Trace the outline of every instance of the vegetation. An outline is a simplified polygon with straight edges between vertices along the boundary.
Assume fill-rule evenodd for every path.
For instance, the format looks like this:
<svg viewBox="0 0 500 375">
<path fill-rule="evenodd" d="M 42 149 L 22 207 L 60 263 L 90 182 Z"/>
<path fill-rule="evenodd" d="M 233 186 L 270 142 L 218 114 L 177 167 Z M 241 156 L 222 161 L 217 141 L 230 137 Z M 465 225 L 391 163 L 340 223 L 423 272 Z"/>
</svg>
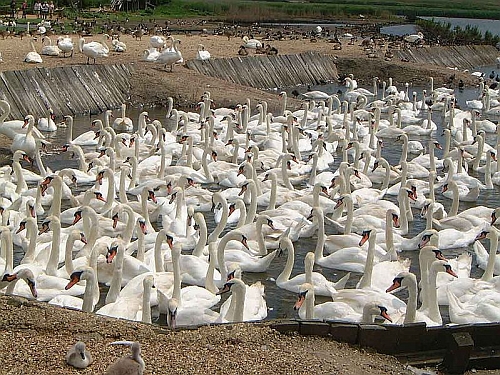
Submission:
<svg viewBox="0 0 500 375">
<path fill-rule="evenodd" d="M 442 45 L 454 44 L 478 44 L 482 43 L 496 45 L 500 40 L 500 36 L 494 35 L 488 31 L 483 35 L 477 27 L 468 25 L 463 28 L 457 26 L 453 28 L 450 23 L 435 22 L 434 20 L 428 20 L 420 19 L 416 21 L 416 23 L 426 35 L 426 39 L 438 42 Z"/>
</svg>

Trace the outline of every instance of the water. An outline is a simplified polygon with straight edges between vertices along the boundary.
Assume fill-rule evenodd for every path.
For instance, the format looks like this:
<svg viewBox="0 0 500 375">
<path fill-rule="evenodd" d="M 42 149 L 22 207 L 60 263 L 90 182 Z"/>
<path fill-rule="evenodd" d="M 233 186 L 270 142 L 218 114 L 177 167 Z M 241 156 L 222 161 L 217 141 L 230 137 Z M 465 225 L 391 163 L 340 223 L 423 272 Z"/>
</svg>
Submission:
<svg viewBox="0 0 500 375">
<path fill-rule="evenodd" d="M 275 258 L 267 272 L 263 273 L 244 273 L 243 278 L 247 285 L 260 280 L 264 285 L 266 292 L 266 299 L 269 309 L 268 319 L 279 318 L 291 318 L 296 317 L 293 306 L 297 297 L 293 293 L 277 288 L 274 281 L 285 266 L 286 256 Z M 308 239 L 301 239 L 294 244 L 296 256 L 294 271 L 292 276 L 305 271 L 303 261 L 306 253 L 314 250 L 316 243 L 316 237 Z M 45 157 L 44 161 L 52 170 L 56 171 L 66 167 L 72 167 L 77 168 L 77 161 L 70 158 L 69 153 L 54 153 Z M 481 193 L 476 204 L 496 207 L 500 201 L 500 190 L 496 185 L 494 190 Z M 401 145 L 387 140 L 382 155 L 393 165 L 398 163 L 401 150 Z M 74 120 L 74 137 L 90 129 L 90 124 L 94 117 L 81 117 Z M 425 221 L 414 211 L 415 220 L 410 225 L 410 232 L 408 237 L 412 237 L 425 228 Z M 59 128 L 56 133 L 49 135 L 54 149 L 65 143 L 66 133 L 64 128 Z M 321 271 L 328 279 L 336 281 L 343 276 L 346 272 L 315 266 L 315 271 Z M 478 95 L 477 90 L 473 89 L 468 89 L 460 93 L 456 92 L 459 105 L 464 105 L 465 101 Z M 402 252 L 400 256 L 410 258 L 412 262 L 411 270 L 418 274 L 418 252 Z M 164 109 L 149 108 L 148 111 L 151 118 L 164 119 Z M 311 87 L 311 89 L 318 89 L 331 93 L 336 92 L 340 87 L 335 84 L 317 87 Z M 452 257 L 466 251 L 472 253 L 471 248 L 449 250 L 445 252 L 445 256 Z M 360 274 L 353 274 L 346 287 L 353 288 L 360 278 Z M 211 212 L 205 214 L 210 231 L 215 225 Z M 437 199 L 444 204 L 448 211 L 451 201 L 444 198 L 437 192 Z M 479 277 L 483 272 L 475 266 L 475 257 L 472 269 L 472 277 Z M 129 110 L 129 116 L 135 120 L 142 108 L 137 108 Z M 341 159 L 341 154 L 336 154 L 335 163 L 331 170 L 336 170 Z M 461 203 L 460 211 L 474 205 L 469 203 Z M 16 247 L 16 263 L 22 256 L 20 249 Z M 440 120 L 440 114 L 435 113 L 432 118 L 438 124 Z M 443 144 L 441 133 L 439 130 L 434 136 Z M 442 314 L 446 322 L 447 316 L 447 308 L 442 308 Z M 416 91 L 420 93 L 423 87 L 412 87 L 410 91 Z M 487 141 L 491 143 L 495 142 L 495 137 L 488 137 Z M 325 302 L 325 298 L 317 297 L 318 303 Z M 436 156 L 442 158 L 440 150 L 436 150 Z M 82 191 L 89 187 L 80 186 L 78 191 Z M 102 294 L 107 290 L 102 286 Z M 90 147 L 85 151 L 91 151 Z M 483 179 L 482 175 L 477 177 Z"/>
<path fill-rule="evenodd" d="M 475 27 L 483 34 L 488 31 L 494 35 L 500 35 L 500 20 L 482 19 L 457 18 L 439 17 L 420 17 L 420 18 L 437 22 L 444 24 L 450 23 L 452 29 L 459 27 L 463 29 L 468 25 Z M 409 34 L 414 34 L 418 31 L 415 24 L 403 24 L 399 25 L 395 25 L 383 27 L 379 30 L 383 34 L 401 36 Z"/>
</svg>

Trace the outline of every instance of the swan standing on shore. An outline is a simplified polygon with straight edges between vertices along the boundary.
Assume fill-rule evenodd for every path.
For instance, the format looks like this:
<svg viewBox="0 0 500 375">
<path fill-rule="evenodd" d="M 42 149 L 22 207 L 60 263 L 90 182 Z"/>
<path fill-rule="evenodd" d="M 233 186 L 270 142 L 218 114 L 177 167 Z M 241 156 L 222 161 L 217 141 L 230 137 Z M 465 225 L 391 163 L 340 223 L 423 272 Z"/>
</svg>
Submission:
<svg viewBox="0 0 500 375">
<path fill-rule="evenodd" d="M 97 58 L 109 57 L 109 49 L 105 43 L 101 43 L 93 41 L 85 44 L 85 40 L 83 37 L 79 39 L 79 48 L 80 52 L 84 54 L 87 58 L 87 66 L 90 62 L 90 59 L 93 59 L 93 64 L 95 64 Z"/>
<path fill-rule="evenodd" d="M 160 53 L 160 54 L 156 60 L 156 62 L 163 64 L 165 64 L 165 70 L 167 69 L 167 65 L 171 66 L 170 67 L 170 71 L 173 71 L 173 65 L 182 60 L 182 55 L 180 51 L 178 50 L 177 46 L 180 42 L 180 40 L 173 40 L 172 38 L 172 49 L 166 49 Z"/>
<path fill-rule="evenodd" d="M 74 44 L 72 40 L 73 39 L 68 36 L 60 36 L 57 40 L 57 45 L 62 53 L 64 58 L 67 55 L 65 54 L 70 53 L 70 57 L 74 56 L 73 55 L 74 48 Z"/>
</svg>

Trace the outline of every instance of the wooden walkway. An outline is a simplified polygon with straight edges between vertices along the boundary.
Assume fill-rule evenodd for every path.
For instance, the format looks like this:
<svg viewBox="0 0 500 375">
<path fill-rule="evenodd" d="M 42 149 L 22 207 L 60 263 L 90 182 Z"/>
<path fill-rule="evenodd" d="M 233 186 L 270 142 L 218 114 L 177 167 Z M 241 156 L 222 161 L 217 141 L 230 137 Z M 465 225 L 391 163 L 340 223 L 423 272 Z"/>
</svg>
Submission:
<svg viewBox="0 0 500 375">
<path fill-rule="evenodd" d="M 425 48 L 415 48 L 397 51 L 400 59 L 404 59 L 410 62 L 430 64 L 461 69 L 461 70 L 474 68 L 480 66 L 491 65 L 495 64 L 495 59 L 500 53 L 494 46 L 484 45 L 471 45 L 469 46 L 441 46 Z"/>
<path fill-rule="evenodd" d="M 223 59 L 211 59 L 206 61 L 192 60 L 187 62 L 188 68 L 195 70 L 202 74 L 226 80 L 234 83 L 261 89 L 283 88 L 303 84 L 318 84 L 338 79 L 338 73 L 333 56 L 312 52 L 290 55 L 281 55 L 241 56 Z"/>
<path fill-rule="evenodd" d="M 130 91 L 131 65 L 120 65 L 83 65 L 54 68 L 37 68 L 19 71 L 7 71 L 0 73 L 0 98 L 8 101 L 11 107 L 11 112 L 8 119 L 22 119 L 26 114 L 31 114 L 37 117 L 46 115 L 48 107 L 52 108 L 57 116 L 98 113 L 110 108 L 117 108 L 126 99 Z"/>
</svg>

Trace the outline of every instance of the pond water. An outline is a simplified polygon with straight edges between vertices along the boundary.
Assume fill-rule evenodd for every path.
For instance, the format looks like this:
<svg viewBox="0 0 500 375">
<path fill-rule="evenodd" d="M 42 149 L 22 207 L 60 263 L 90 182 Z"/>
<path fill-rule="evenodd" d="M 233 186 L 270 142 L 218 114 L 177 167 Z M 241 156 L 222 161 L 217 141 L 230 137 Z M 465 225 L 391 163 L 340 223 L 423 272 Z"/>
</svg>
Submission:
<svg viewBox="0 0 500 375">
<path fill-rule="evenodd" d="M 276 287 L 274 280 L 285 267 L 286 257 L 276 257 L 266 273 L 244 273 L 243 278 L 247 284 L 260 281 L 264 284 L 266 292 L 266 298 L 269 309 L 268 318 L 292 318 L 297 316 L 293 309 L 296 295 Z M 304 272 L 304 257 L 307 252 L 314 251 L 316 243 L 316 237 L 306 239 L 301 239 L 295 243 L 295 265 L 293 275 Z M 52 153 L 44 157 L 45 163 L 54 171 L 67 167 L 77 167 L 77 160 L 71 159 L 69 153 Z M 382 155 L 393 165 L 398 163 L 402 145 L 387 140 Z M 494 190 L 481 194 L 477 203 L 495 207 L 500 203 L 500 189 L 496 185 Z M 75 119 L 74 136 L 90 129 L 90 125 L 95 116 L 90 117 L 80 117 Z M 60 128 L 49 137 L 55 150 L 66 142 L 66 128 Z M 425 221 L 414 211 L 415 220 L 410 225 L 410 232 L 408 236 L 414 236 L 425 228 Z M 464 105 L 465 100 L 477 97 L 478 93 L 476 89 L 470 89 L 456 93 L 459 105 Z M 345 274 L 345 272 L 315 266 L 315 270 L 320 270 L 329 280 L 337 280 Z M 412 260 L 411 271 L 418 273 L 418 252 L 402 252 L 401 256 Z M 152 119 L 156 118 L 165 121 L 165 110 L 161 108 L 148 108 L 149 115 Z M 334 94 L 338 89 L 346 89 L 342 86 L 332 84 L 327 86 L 310 87 Z M 471 252 L 471 248 L 466 249 L 453 249 L 445 252 L 446 256 L 453 257 L 465 251 Z M 353 273 L 347 285 L 350 288 L 354 288 L 361 275 Z M 205 213 L 209 231 L 215 226 L 212 213 Z M 437 198 L 448 210 L 452 202 L 444 198 L 437 192 Z M 144 108 L 132 108 L 128 116 L 137 120 L 138 113 Z M 342 156 L 338 153 L 331 168 L 332 172 L 337 169 Z M 472 268 L 472 277 L 478 277 L 483 273 L 474 264 Z M 433 119 L 436 123 L 441 123 L 441 114 L 434 112 Z M 20 248 L 16 248 L 16 263 L 21 259 L 22 255 Z M 442 143 L 442 136 L 440 131 L 432 136 Z M 461 203 L 460 210 L 473 206 L 471 203 Z M 411 87 L 410 91 L 422 92 L 423 87 Z M 89 186 L 79 186 L 77 191 L 85 191 Z M 442 308 L 442 313 L 446 322 L 447 308 Z M 489 137 L 486 141 L 493 143 L 495 137 Z M 442 154 L 437 149 L 436 156 L 441 159 Z M 101 290 L 104 296 L 107 289 L 103 286 Z M 323 302 L 323 298 L 317 297 L 318 303 Z M 215 186 L 208 186 L 212 189 L 219 189 Z M 232 228 L 227 226 L 226 231 Z M 39 217 L 40 222 L 44 217 Z M 256 103 L 252 103 L 254 109 Z M 477 177 L 484 179 L 482 175 Z M 403 297 L 405 292 L 400 293 Z M 85 150 L 90 151 L 92 147 Z M 426 139 L 421 139 L 423 143 Z"/>
</svg>

